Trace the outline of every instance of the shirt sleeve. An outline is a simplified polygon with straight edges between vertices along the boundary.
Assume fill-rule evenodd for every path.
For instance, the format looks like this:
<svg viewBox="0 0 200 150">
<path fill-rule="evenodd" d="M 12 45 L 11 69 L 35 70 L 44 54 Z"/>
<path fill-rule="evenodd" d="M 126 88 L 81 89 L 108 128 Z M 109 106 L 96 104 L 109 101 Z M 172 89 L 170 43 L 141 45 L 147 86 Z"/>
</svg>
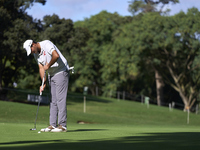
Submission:
<svg viewBox="0 0 200 150">
<path fill-rule="evenodd" d="M 49 41 L 48 41 L 45 46 L 45 48 L 46 52 L 50 54 L 51 56 L 52 54 L 52 53 L 55 49 L 56 51 L 56 49 L 53 43 Z"/>
</svg>

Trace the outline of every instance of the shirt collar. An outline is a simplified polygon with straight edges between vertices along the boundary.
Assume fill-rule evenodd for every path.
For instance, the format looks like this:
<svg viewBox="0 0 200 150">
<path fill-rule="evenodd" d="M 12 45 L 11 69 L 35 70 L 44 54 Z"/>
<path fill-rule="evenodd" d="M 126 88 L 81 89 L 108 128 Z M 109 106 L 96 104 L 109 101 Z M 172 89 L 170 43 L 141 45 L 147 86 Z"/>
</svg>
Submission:
<svg viewBox="0 0 200 150">
<path fill-rule="evenodd" d="M 37 55 L 40 56 L 42 55 L 44 50 L 41 48 L 41 52 Z"/>
</svg>

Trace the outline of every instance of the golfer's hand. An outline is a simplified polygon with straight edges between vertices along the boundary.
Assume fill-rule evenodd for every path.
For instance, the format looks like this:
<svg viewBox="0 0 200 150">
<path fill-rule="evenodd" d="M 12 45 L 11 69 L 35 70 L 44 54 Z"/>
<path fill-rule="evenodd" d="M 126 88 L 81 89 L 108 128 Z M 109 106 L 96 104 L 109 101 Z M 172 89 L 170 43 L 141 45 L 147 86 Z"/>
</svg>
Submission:
<svg viewBox="0 0 200 150">
<path fill-rule="evenodd" d="M 56 50 L 53 50 L 52 55 L 52 57 L 49 63 L 46 63 L 44 66 L 44 70 L 46 71 L 47 70 L 58 60 L 59 56 L 59 55 Z"/>
<path fill-rule="evenodd" d="M 49 66 L 47 62 L 45 66 L 44 64 L 44 69 L 45 71 L 49 69 Z"/>
<path fill-rule="evenodd" d="M 46 84 L 44 84 L 43 87 L 41 85 L 40 88 L 39 93 L 43 92 L 45 88 Z"/>
</svg>

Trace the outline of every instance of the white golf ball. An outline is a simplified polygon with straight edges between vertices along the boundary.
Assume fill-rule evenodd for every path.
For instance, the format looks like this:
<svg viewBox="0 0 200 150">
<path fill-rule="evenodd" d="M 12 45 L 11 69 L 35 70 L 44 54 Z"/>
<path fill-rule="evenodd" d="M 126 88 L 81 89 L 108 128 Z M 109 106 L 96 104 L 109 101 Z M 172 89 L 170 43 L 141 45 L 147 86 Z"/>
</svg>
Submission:
<svg viewBox="0 0 200 150">
<path fill-rule="evenodd" d="M 40 131 L 37 133 L 42 133 Z"/>
</svg>

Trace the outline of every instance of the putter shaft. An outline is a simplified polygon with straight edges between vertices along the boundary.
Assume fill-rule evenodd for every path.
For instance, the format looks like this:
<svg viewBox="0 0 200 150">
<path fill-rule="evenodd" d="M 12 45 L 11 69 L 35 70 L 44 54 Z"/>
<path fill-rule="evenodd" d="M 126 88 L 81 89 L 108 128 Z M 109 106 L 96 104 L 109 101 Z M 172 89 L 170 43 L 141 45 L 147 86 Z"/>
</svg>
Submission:
<svg viewBox="0 0 200 150">
<path fill-rule="evenodd" d="M 39 109 L 40 103 L 42 98 L 41 95 L 42 97 L 42 92 L 40 92 L 40 96 L 38 101 L 38 105 L 36 115 L 34 126 L 35 127 L 29 130 L 36 130 L 36 123 Z M 43 88 L 45 77 L 46 72 L 45 70 L 42 82 L 42 88 Z"/>
</svg>

